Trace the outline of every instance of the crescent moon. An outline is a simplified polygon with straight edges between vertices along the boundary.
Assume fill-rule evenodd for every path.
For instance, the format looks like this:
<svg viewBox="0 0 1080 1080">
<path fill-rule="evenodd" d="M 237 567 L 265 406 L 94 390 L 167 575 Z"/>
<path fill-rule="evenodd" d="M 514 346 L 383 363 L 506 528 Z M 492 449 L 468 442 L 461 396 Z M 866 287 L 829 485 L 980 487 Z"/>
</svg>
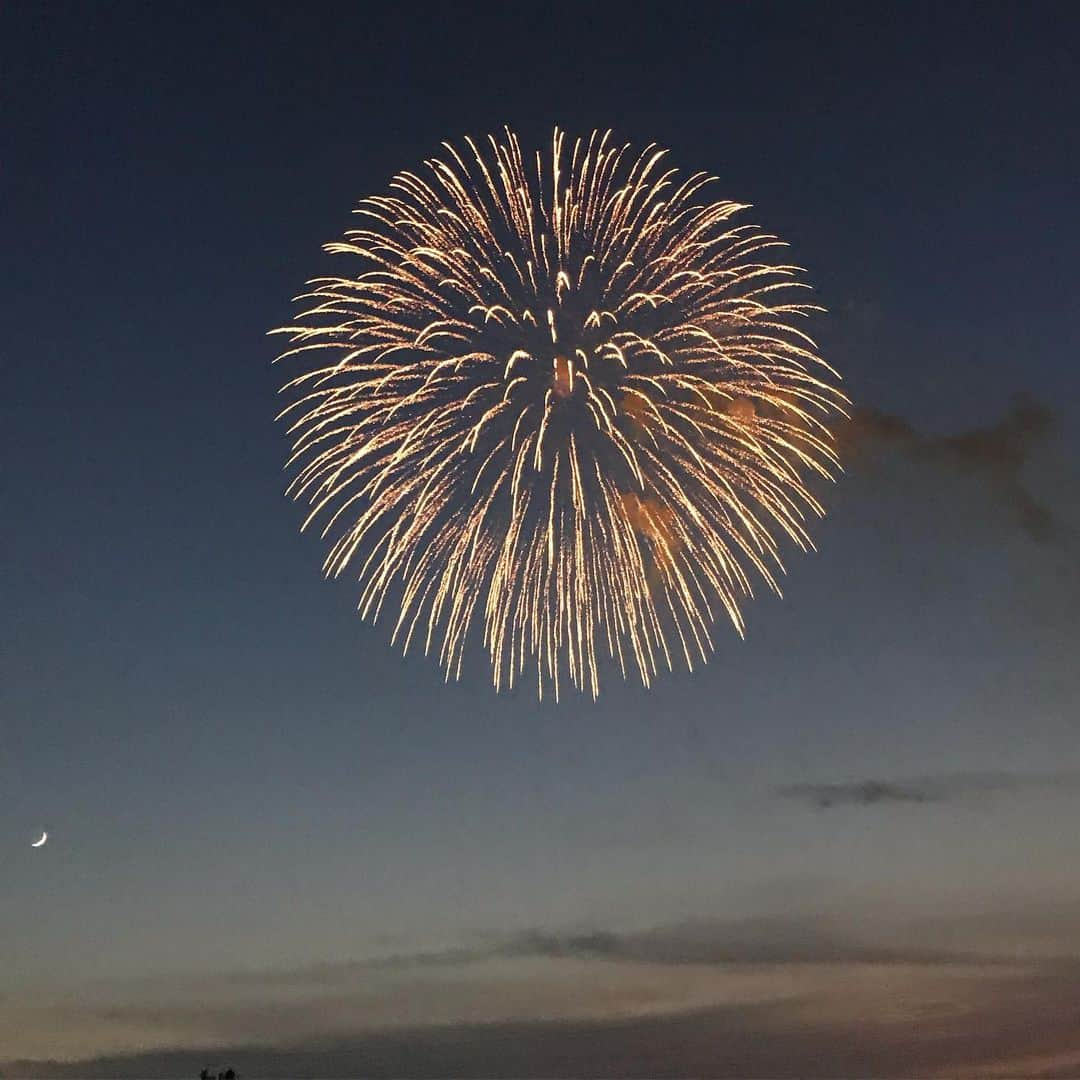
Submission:
<svg viewBox="0 0 1080 1080">
<path fill-rule="evenodd" d="M 48 838 L 48 834 L 47 831 L 43 831 L 41 836 L 39 840 L 30 844 L 34 848 L 39 848 L 45 845 Z"/>
</svg>

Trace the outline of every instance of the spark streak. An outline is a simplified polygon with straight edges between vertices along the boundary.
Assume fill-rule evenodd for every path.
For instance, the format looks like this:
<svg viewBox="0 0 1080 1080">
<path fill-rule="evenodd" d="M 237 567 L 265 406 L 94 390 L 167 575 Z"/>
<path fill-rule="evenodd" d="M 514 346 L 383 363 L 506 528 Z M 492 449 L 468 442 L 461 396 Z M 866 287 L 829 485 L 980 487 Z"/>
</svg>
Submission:
<svg viewBox="0 0 1080 1080">
<path fill-rule="evenodd" d="M 324 569 L 332 577 L 350 570 L 360 581 L 360 612 L 371 619 L 394 607 L 392 638 L 405 648 L 418 639 L 450 676 L 460 677 L 469 630 L 480 626 L 497 688 L 511 687 L 530 669 L 541 697 L 566 682 L 597 696 L 603 654 L 647 685 L 677 660 L 691 669 L 714 650 L 713 625 L 722 613 L 743 634 L 742 605 L 757 578 L 779 593 L 781 539 L 812 549 L 806 522 L 824 510 L 806 485 L 811 476 L 831 478 L 838 467 L 828 423 L 847 403 L 811 338 L 795 325 L 819 308 L 798 299 L 800 268 L 774 260 L 780 239 L 732 219 L 747 206 L 705 196 L 714 178 L 699 172 L 681 179 L 654 145 L 635 157 L 602 132 L 572 142 L 556 128 L 549 152 L 527 161 L 509 128 L 501 140 L 472 141 L 393 179 L 388 195 L 366 198 L 356 210 L 361 224 L 325 250 L 359 259 L 357 276 L 314 279 L 295 324 L 277 329 L 292 342 L 282 355 L 304 366 L 287 384 L 293 497 L 307 501 L 330 546 Z"/>
</svg>

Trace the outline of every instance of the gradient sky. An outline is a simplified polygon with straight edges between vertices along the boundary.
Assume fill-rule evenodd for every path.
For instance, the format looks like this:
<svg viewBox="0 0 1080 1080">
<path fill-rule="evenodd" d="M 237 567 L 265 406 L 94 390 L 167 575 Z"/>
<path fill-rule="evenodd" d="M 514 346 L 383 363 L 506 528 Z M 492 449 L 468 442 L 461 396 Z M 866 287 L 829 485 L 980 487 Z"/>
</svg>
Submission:
<svg viewBox="0 0 1080 1080">
<path fill-rule="evenodd" d="M 23 3 L 0 9 L 0 278 L 3 282 L 3 614 L 0 764 L 0 1060 L 109 1058 L 76 1072 L 185 1074 L 203 1058 L 241 1061 L 246 1074 L 840 1074 L 1000 1067 L 1078 1076 L 1080 1028 L 1059 1002 L 1080 995 L 1080 676 L 1076 250 L 1080 23 L 1071 5 L 828 6 L 670 5 L 647 16 L 609 5 L 480 15 L 399 9 L 76 5 Z M 348 228 L 352 205 L 450 140 L 507 124 L 533 144 L 559 126 L 667 145 L 677 166 L 717 173 L 724 197 L 753 203 L 752 218 L 788 239 L 830 313 L 815 329 L 866 416 L 901 416 L 918 435 L 855 439 L 812 556 L 790 555 L 783 601 L 762 594 L 748 609 L 747 641 L 726 632 L 706 669 L 539 706 L 530 687 L 497 697 L 480 656 L 453 686 L 421 654 L 404 659 L 354 613 L 355 588 L 321 580 L 318 536 L 299 536 L 300 510 L 287 501 L 269 328 L 284 321 L 304 279 L 339 268 L 319 247 Z M 1051 430 L 1002 463 L 1017 393 L 1046 408 Z M 1021 496 L 1049 510 L 1054 528 L 1034 537 L 1017 508 Z"/>
</svg>

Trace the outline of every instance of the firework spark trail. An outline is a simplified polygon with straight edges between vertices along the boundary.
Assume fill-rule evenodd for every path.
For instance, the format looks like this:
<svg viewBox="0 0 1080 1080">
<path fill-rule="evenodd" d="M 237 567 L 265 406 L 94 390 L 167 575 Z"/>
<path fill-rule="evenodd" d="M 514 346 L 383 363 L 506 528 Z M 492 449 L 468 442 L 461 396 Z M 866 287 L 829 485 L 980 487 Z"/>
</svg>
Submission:
<svg viewBox="0 0 1080 1080">
<path fill-rule="evenodd" d="M 359 611 L 371 619 L 395 605 L 393 640 L 436 653 L 448 676 L 459 677 L 470 627 L 480 623 L 497 689 L 535 669 L 539 695 L 569 682 L 597 696 L 601 654 L 649 685 L 660 669 L 705 660 L 714 647 L 712 625 L 723 612 L 742 635 L 741 605 L 757 576 L 778 592 L 780 537 L 810 549 L 806 518 L 823 513 L 805 478 L 831 476 L 837 464 L 827 422 L 846 402 L 811 339 L 794 324 L 818 308 L 797 300 L 799 267 L 767 261 L 782 242 L 754 226 L 731 224 L 744 205 L 705 197 L 713 178 L 698 172 L 681 180 L 654 145 L 636 157 L 600 132 L 572 143 L 556 128 L 550 151 L 527 164 L 516 135 L 509 131 L 427 162 L 425 172 L 396 175 L 387 194 L 360 202 L 361 225 L 325 250 L 360 258 L 358 276 L 315 279 L 296 324 L 273 331 L 291 336 L 286 353 L 309 366 L 287 383 L 293 497 L 307 501 L 330 544 L 324 570 L 334 577 L 351 568 L 361 584 Z"/>
</svg>

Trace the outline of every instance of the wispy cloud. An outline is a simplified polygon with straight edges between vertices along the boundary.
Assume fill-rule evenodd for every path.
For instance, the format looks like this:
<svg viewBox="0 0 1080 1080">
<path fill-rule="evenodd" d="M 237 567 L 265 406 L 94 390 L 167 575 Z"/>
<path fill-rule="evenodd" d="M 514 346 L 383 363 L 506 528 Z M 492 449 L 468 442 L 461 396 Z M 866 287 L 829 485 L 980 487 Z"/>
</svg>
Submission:
<svg viewBox="0 0 1080 1080">
<path fill-rule="evenodd" d="M 955 802 L 988 797 L 1051 792 L 1080 792 L 1080 773 L 1028 773 L 988 772 L 943 774 L 918 778 L 893 780 L 868 779 L 833 783 L 800 783 L 782 786 L 775 789 L 779 796 L 824 810 L 844 806 L 873 806 L 883 804 L 915 804 Z"/>
<path fill-rule="evenodd" d="M 599 926 L 583 930 L 531 929 L 460 945 L 275 971 L 101 984 L 52 1000 L 20 1001 L 0 1012 L 0 1044 L 37 1060 L 0 1063 L 4 1075 L 111 1077 L 195 1075 L 203 1065 L 228 1062 L 246 1076 L 432 1076 L 925 1075 L 1009 1060 L 1060 1062 L 1080 1046 L 1074 1013 L 1062 1003 L 1080 998 L 1077 905 L 1065 902 L 1036 912 L 941 916 L 913 924 L 863 920 L 857 913 L 690 920 L 641 930 Z M 66 1063 L 39 1060 L 47 1053 L 67 1058 Z"/>
<path fill-rule="evenodd" d="M 531 960 L 589 960 L 613 964 L 652 965 L 661 967 L 843 963 L 903 964 L 977 962 L 981 959 L 935 950 L 895 949 L 868 944 L 841 933 L 819 918 L 786 916 L 733 919 L 697 919 L 640 930 L 592 929 L 560 932 L 536 928 L 493 938 L 471 945 L 415 952 L 404 952 L 362 960 L 314 965 L 297 969 L 224 975 L 224 981 L 248 986 L 341 988 L 383 974 L 402 975 L 447 972 L 500 961 Z"/>
<path fill-rule="evenodd" d="M 979 961 L 938 950 L 920 949 L 895 949 L 866 943 L 836 930 L 829 922 L 818 918 L 763 917 L 731 920 L 696 920 L 630 933 L 603 931 L 564 935 L 535 931 L 519 935 L 503 947 L 504 954 L 550 958 L 578 957 L 617 962 L 671 966 L 704 965 L 773 965 L 862 963 L 885 964 L 942 964 Z"/>
<path fill-rule="evenodd" d="M 925 803 L 936 797 L 918 784 L 904 783 L 891 783 L 875 780 L 866 780 L 855 782 L 820 784 L 798 784 L 783 786 L 776 790 L 781 796 L 810 804 L 822 809 L 846 805 L 867 806 L 882 803 Z"/>
<path fill-rule="evenodd" d="M 764 1001 L 739 1001 L 650 1015 L 424 1026 L 305 1039 L 285 1045 L 250 1041 L 205 1044 L 94 1057 L 71 1062 L 23 1061 L 6 1063 L 9 1074 L 30 1077 L 144 1077 L 195 1075 L 203 1065 L 228 1062 L 242 1074 L 269 1077 L 521 1077 L 593 1076 L 598 1077 L 760 1076 L 799 1077 L 1008 1075 L 1065 1076 L 1080 1062 L 1080 1035 L 1076 1027 L 1074 1002 L 1080 998 L 1080 974 L 1014 970 L 989 978 L 926 971 L 884 978 L 873 968 L 844 972 L 842 979 L 801 985 L 796 993 Z"/>
</svg>

